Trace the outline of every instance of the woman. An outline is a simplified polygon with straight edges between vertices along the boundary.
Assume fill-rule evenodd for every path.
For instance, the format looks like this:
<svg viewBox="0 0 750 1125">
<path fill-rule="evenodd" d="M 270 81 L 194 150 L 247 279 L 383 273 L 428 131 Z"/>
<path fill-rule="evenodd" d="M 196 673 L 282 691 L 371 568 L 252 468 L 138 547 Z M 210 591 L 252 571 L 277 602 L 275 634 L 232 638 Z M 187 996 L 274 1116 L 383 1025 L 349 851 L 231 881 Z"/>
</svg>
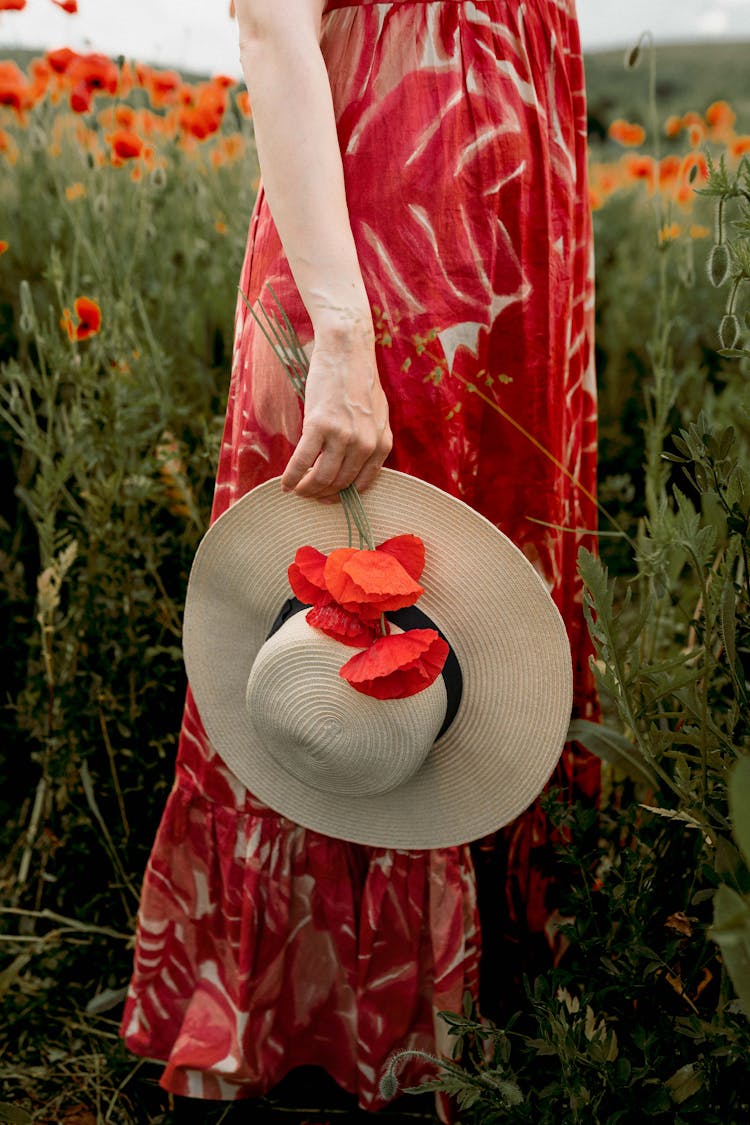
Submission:
<svg viewBox="0 0 750 1125">
<path fill-rule="evenodd" d="M 560 529 L 591 529 L 595 441 L 590 220 L 587 208 L 583 72 L 572 0 L 454 0 L 341 3 L 336 0 L 237 0 L 242 64 L 251 98 L 263 183 L 252 218 L 241 286 L 250 301 L 267 300 L 269 281 L 311 353 L 304 412 L 243 302 L 238 307 L 233 372 L 213 517 L 262 481 L 282 473 L 282 488 L 328 503 L 349 483 L 365 490 L 383 463 L 425 479 L 470 503 L 513 539 L 543 575 L 568 625 L 577 676 L 576 712 L 590 715 L 593 705 L 574 559 L 581 536 Z M 459 1008 L 465 991 L 478 994 L 479 928 L 473 858 L 468 846 L 416 852 L 353 845 L 295 826 L 245 792 L 211 748 L 189 695 L 172 792 L 145 877 L 134 975 L 122 1030 L 132 1051 L 168 1062 L 161 1084 L 176 1094 L 226 1099 L 263 1094 L 295 1065 L 320 1065 L 366 1109 L 379 1108 L 378 1079 L 394 1049 L 448 1047 L 438 1010 Z M 548 882 L 537 868 L 550 831 L 535 807 L 478 856 L 502 856 L 502 884 L 493 886 L 487 913 L 496 925 L 502 900 L 502 934 L 552 932 Z M 596 769 L 568 749 L 555 778 L 568 792 L 596 793 Z M 412 1084 L 425 1073 L 414 1061 L 403 1075 Z"/>
</svg>

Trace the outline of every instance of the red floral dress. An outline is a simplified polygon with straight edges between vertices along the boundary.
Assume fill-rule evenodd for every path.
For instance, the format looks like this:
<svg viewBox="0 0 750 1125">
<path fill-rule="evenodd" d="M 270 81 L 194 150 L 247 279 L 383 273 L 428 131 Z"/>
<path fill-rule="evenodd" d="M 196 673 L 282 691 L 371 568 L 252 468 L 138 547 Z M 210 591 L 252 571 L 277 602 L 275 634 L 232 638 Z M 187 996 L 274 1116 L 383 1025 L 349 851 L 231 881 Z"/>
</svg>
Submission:
<svg viewBox="0 0 750 1125">
<path fill-rule="evenodd" d="M 568 625 L 577 675 L 576 711 L 587 715 L 593 705 L 575 559 L 584 535 L 559 528 L 594 528 L 595 419 L 592 253 L 586 182 L 584 80 L 573 0 L 460 0 L 327 3 L 321 43 L 331 82 L 353 231 L 376 322 L 380 373 L 390 404 L 394 446 L 388 463 L 463 498 L 512 536 L 544 577 Z M 477 992 L 480 945 L 475 876 L 468 845 L 424 852 L 355 846 L 297 826 L 261 804 L 234 779 L 208 743 L 192 700 L 188 695 L 175 779 L 144 880 L 134 972 L 123 1021 L 124 1040 L 134 1052 L 167 1062 L 161 1084 L 176 1094 L 226 1099 L 263 1094 L 296 1065 L 319 1064 L 367 1110 L 383 1105 L 377 1083 L 393 1050 L 449 1048 L 439 1009 L 460 1009 L 464 991 Z M 214 517 L 259 483 L 282 471 L 300 433 L 300 406 L 281 368 L 240 302 L 226 426 L 218 473 Z M 491 893 L 508 920 L 542 933 L 550 917 L 547 881 L 534 859 L 550 832 L 536 805 L 500 835 L 505 875 Z M 261 190 L 253 213 L 241 285 L 253 301 L 270 281 L 305 342 L 312 333 Z M 568 791 L 595 794 L 599 775 L 590 761 L 568 748 L 554 780 Z M 402 1072 L 408 1085 L 426 1073 L 418 1059 Z"/>
</svg>

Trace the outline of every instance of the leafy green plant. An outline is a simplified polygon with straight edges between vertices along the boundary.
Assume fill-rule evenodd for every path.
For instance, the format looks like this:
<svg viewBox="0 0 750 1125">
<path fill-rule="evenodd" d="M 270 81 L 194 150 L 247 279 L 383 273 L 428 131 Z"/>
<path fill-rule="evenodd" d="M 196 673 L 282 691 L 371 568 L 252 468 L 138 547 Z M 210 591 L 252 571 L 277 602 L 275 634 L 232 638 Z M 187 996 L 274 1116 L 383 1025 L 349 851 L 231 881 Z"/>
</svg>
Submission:
<svg viewBox="0 0 750 1125">
<path fill-rule="evenodd" d="M 86 1103 L 127 1105 L 119 1089 L 135 1065 L 118 1043 L 116 1013 L 129 972 L 139 880 L 171 780 L 184 691 L 180 620 L 188 571 L 199 536 L 208 521 L 233 335 L 233 312 L 256 171 L 254 148 L 214 168 L 209 156 L 172 145 L 169 166 L 133 180 L 129 168 L 96 163 L 62 124 L 66 109 L 46 100 L 25 120 L 2 120 L 20 140 L 11 173 L 0 181 L 0 208 L 12 236 L 0 270 L 0 463 L 4 484 L 0 530 L 0 610 L 4 627 L 4 704 L 0 716 L 3 757 L 0 836 L 5 846 L 1 871 L 0 1080 L 12 1096 L 57 1109 L 80 1081 Z M 79 335 L 74 302 L 84 294 L 102 317 Z"/>
</svg>

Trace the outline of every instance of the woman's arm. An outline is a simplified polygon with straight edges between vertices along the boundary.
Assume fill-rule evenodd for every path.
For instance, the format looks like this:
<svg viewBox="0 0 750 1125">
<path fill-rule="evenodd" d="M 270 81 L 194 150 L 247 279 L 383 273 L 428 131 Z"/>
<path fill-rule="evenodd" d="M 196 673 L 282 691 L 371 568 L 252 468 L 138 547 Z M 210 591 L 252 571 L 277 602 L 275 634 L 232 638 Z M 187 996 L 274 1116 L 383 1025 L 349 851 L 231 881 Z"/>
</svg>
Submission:
<svg viewBox="0 0 750 1125">
<path fill-rule="evenodd" d="M 377 374 L 372 319 L 350 225 L 330 86 L 319 44 L 322 0 L 235 0 L 240 34 L 240 56 L 252 106 L 256 140 L 265 193 L 296 283 L 315 330 L 307 387 L 302 435 L 282 477 L 282 486 L 307 497 L 328 498 L 353 481 L 361 489 L 371 483 L 391 448 L 387 403 Z"/>
</svg>

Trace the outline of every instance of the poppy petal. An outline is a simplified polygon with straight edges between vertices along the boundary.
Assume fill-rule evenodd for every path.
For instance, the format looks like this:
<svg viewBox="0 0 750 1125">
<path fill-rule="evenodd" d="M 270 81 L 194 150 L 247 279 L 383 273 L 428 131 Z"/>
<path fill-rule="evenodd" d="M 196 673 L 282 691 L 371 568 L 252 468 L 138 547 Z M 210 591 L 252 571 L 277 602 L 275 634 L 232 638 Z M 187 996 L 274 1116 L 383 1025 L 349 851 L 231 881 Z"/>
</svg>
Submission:
<svg viewBox="0 0 750 1125">
<path fill-rule="evenodd" d="M 418 581 L 424 568 L 425 562 L 425 545 L 421 538 L 412 534 L 404 534 L 389 539 L 377 546 L 376 550 L 387 553 L 397 559 L 413 580 Z"/>
<path fill-rule="evenodd" d="M 344 565 L 354 555 L 358 553 L 355 548 L 340 548 L 332 551 L 326 559 L 323 578 L 325 586 L 332 598 L 341 604 L 347 602 L 356 603 L 361 592 L 353 583 L 344 569 Z"/>
<path fill-rule="evenodd" d="M 303 546 L 296 551 L 294 562 L 288 567 L 288 576 L 290 585 L 295 596 L 303 603 L 315 605 L 325 604 L 330 601 L 323 576 L 326 559 L 325 555 L 311 546 Z"/>
<path fill-rule="evenodd" d="M 373 642 L 377 635 L 374 624 L 362 621 L 357 615 L 350 613 L 335 603 L 316 606 L 306 614 L 306 619 L 310 625 L 320 630 L 341 643 L 356 648 L 365 648 Z"/>
<path fill-rule="evenodd" d="M 386 611 L 395 610 L 413 604 L 424 591 L 423 587 L 416 583 L 398 560 L 386 552 L 359 550 L 344 548 L 332 552 L 327 561 L 324 576 L 327 588 L 334 599 L 350 611 L 359 613 L 362 617 L 373 618 Z"/>
<path fill-rule="evenodd" d="M 355 655 L 341 667 L 340 674 L 356 691 L 380 699 L 405 698 L 418 693 L 432 684 L 441 672 L 449 651 L 447 643 L 433 629 L 417 629 L 378 638 L 364 651 Z"/>
<path fill-rule="evenodd" d="M 76 331 L 76 339 L 84 340 L 100 331 L 102 320 L 101 309 L 95 301 L 86 297 L 77 297 L 74 302 L 74 310 L 79 322 Z"/>
<path fill-rule="evenodd" d="M 376 601 L 383 597 L 409 597 L 410 601 L 403 604 L 411 604 L 425 591 L 411 576 L 398 559 L 388 553 L 376 551 L 357 551 L 344 565 L 345 572 L 363 591 L 368 601 Z"/>
</svg>

